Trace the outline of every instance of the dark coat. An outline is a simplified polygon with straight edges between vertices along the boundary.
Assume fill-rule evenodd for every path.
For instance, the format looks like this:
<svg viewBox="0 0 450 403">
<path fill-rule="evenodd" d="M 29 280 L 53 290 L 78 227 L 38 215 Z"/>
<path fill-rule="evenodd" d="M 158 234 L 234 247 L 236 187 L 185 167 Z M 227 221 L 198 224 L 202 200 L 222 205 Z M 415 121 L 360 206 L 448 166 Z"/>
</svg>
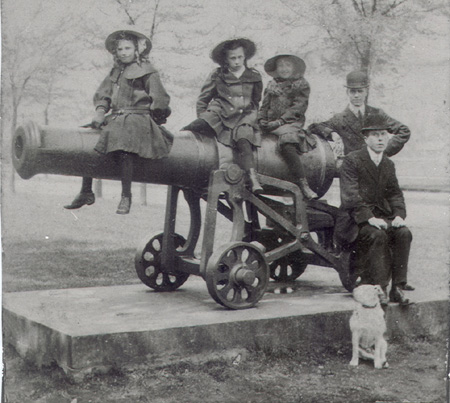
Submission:
<svg viewBox="0 0 450 403">
<path fill-rule="evenodd" d="M 277 78 L 269 82 L 264 94 L 263 102 L 258 114 L 258 121 L 264 121 L 268 122 L 279 121 L 283 124 L 271 133 L 277 135 L 279 139 L 278 143 L 280 146 L 287 143 L 291 143 L 296 144 L 299 152 L 307 152 L 315 147 L 316 142 L 312 136 L 306 134 L 303 128 L 305 121 L 305 114 L 308 107 L 310 88 L 309 84 L 304 77 L 299 78 L 284 80 Z"/>
<path fill-rule="evenodd" d="M 331 133 L 336 132 L 342 139 L 344 146 L 344 154 L 346 155 L 351 152 L 358 150 L 365 146 L 364 138 L 361 132 L 362 126 L 360 121 L 351 110 L 347 107 L 344 111 L 335 115 L 329 120 L 325 122 L 313 124 L 309 126 L 309 130 L 329 140 L 332 139 Z M 409 128 L 405 125 L 388 116 L 382 109 L 376 108 L 366 105 L 364 120 L 366 120 L 369 115 L 380 114 L 388 127 L 387 131 L 395 136 L 391 137 L 385 152 L 387 156 L 392 156 L 398 153 L 409 139 L 411 134 Z"/>
<path fill-rule="evenodd" d="M 259 146 L 261 143 L 261 138 L 257 121 L 257 113 L 262 94 L 263 83 L 260 73 L 254 69 L 247 68 L 239 79 L 226 69 L 217 68 L 209 75 L 202 88 L 197 101 L 197 117 L 203 119 L 213 128 L 216 133 L 218 140 L 225 145 L 231 145 L 237 128 L 241 125 L 247 124 L 253 127 L 248 139 L 253 144 Z"/>
<path fill-rule="evenodd" d="M 106 153 L 121 150 L 135 153 L 144 158 L 160 158 L 166 156 L 170 150 L 170 141 L 154 121 L 151 116 L 151 111 L 160 110 L 164 111 L 168 109 L 170 99 L 161 82 L 158 73 L 150 63 L 144 61 L 139 65 L 135 62 L 128 65 L 115 65 L 108 76 L 104 79 L 94 96 L 94 104 L 96 108 L 101 107 L 113 113 L 106 117 L 106 124 L 103 128 L 100 138 L 95 148 L 99 153 Z M 115 113 L 121 110 L 124 112 Z"/>
<path fill-rule="evenodd" d="M 344 158 L 340 174 L 341 203 L 340 212 L 336 222 L 335 233 L 336 240 L 341 243 L 350 243 L 355 241 L 358 233 L 358 226 L 366 222 L 372 217 L 383 218 L 389 221 L 397 216 L 406 219 L 406 209 L 403 195 L 397 180 L 394 163 L 384 154 L 378 168 L 371 159 L 366 147 L 360 150 L 352 152 Z"/>
</svg>

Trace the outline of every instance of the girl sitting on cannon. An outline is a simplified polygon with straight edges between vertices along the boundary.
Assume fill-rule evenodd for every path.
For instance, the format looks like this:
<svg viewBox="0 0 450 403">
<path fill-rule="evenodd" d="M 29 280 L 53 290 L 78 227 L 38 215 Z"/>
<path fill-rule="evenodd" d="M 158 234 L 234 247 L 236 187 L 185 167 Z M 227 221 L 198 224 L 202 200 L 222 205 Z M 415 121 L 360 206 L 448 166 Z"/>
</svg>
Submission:
<svg viewBox="0 0 450 403">
<path fill-rule="evenodd" d="M 197 119 L 183 129 L 204 134 L 209 134 L 217 136 L 217 140 L 223 144 L 234 148 L 237 152 L 237 164 L 247 173 L 252 191 L 256 193 L 262 192 L 262 188 L 256 176 L 253 149 L 261 145 L 261 135 L 257 120 L 257 113 L 262 94 L 262 81 L 260 73 L 255 69 L 247 67 L 247 60 L 254 56 L 256 52 L 256 46 L 252 41 L 242 38 L 224 41 L 217 45 L 211 52 L 211 59 L 221 66 L 215 69 L 208 77 L 204 83 L 197 101 Z"/>
<path fill-rule="evenodd" d="M 138 156 L 142 158 L 157 159 L 167 156 L 171 146 L 171 138 L 157 125 L 165 123 L 170 113 L 169 103 L 170 99 L 161 82 L 157 71 L 147 58 L 152 46 L 150 39 L 138 32 L 125 30 L 114 32 L 107 37 L 105 44 L 106 48 L 114 57 L 114 65 L 110 73 L 103 81 L 94 96 L 94 102 L 96 114 L 90 126 L 102 130 L 101 135 L 95 149 L 98 153 L 105 154 L 114 153 L 121 167 L 122 196 L 116 214 L 128 214 L 131 206 L 131 188 L 134 159 Z M 83 178 L 81 191 L 66 209 L 75 209 L 95 203 L 95 196 L 92 190 L 92 178 Z"/>
<path fill-rule="evenodd" d="M 292 55 L 277 55 L 267 60 L 264 66 L 265 71 L 274 78 L 269 82 L 264 94 L 264 98 L 258 116 L 258 121 L 263 132 L 275 134 L 278 138 L 278 149 L 296 179 L 296 183 L 306 199 L 317 198 L 317 194 L 311 190 L 307 181 L 303 165 L 298 154 L 306 153 L 316 146 L 316 140 L 303 129 L 305 121 L 305 115 L 308 105 L 310 90 L 310 86 L 303 76 L 306 68 L 304 61 L 299 57 Z"/>
</svg>

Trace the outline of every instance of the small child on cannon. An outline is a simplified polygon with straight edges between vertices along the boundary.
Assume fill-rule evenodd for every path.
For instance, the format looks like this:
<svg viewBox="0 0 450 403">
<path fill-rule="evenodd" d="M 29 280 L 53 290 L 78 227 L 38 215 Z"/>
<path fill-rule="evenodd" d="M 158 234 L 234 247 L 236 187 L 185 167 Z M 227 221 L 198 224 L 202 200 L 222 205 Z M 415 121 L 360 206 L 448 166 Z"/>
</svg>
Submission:
<svg viewBox="0 0 450 403">
<path fill-rule="evenodd" d="M 299 154 L 305 153 L 316 147 L 316 140 L 303 129 L 305 121 L 305 115 L 308 105 L 310 90 L 310 86 L 303 76 L 306 68 L 304 61 L 299 57 L 292 55 L 277 55 L 267 60 L 264 66 L 265 71 L 274 78 L 269 82 L 264 94 L 264 98 L 258 116 L 258 121 L 263 132 L 275 134 L 278 138 L 278 149 L 296 179 L 296 183 L 307 200 L 317 198 L 317 194 L 309 187 L 302 162 L 299 158 Z"/>
<path fill-rule="evenodd" d="M 94 96 L 94 104 L 96 113 L 90 126 L 97 129 L 102 129 L 100 138 L 95 148 L 98 153 L 105 154 L 113 153 L 119 162 L 122 186 L 122 196 L 116 214 L 128 214 L 131 206 L 131 187 L 134 161 L 137 156 L 150 159 L 158 159 L 164 157 L 169 153 L 171 146 L 171 139 L 158 125 L 165 123 L 170 111 L 169 104 L 170 98 L 163 86 L 156 70 L 147 58 L 152 46 L 150 39 L 138 32 L 125 30 L 114 32 L 107 37 L 105 44 L 106 49 L 114 56 L 114 65 L 110 73 L 103 81 Z M 75 209 L 95 203 L 95 197 L 92 188 L 92 178 L 83 178 L 82 189 L 70 205 L 63 206 L 67 209 Z"/>
<path fill-rule="evenodd" d="M 253 149 L 261 145 L 261 135 L 257 120 L 258 107 L 261 100 L 263 87 L 261 75 L 257 70 L 247 67 L 247 60 L 254 56 L 256 52 L 256 45 L 248 39 L 241 38 L 224 41 L 217 45 L 211 52 L 211 59 L 221 66 L 215 69 L 208 77 L 204 83 L 197 101 L 197 119 L 183 129 L 200 133 L 215 135 L 218 141 L 227 146 L 234 148 L 237 152 L 237 164 L 247 173 L 252 191 L 257 194 L 263 190 L 256 177 Z"/>
</svg>

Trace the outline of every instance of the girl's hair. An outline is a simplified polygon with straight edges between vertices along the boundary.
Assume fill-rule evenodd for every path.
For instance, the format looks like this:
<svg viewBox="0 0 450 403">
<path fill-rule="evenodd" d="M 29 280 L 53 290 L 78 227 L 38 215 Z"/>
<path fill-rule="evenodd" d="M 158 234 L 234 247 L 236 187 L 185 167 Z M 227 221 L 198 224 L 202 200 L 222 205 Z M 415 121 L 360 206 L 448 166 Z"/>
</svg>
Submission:
<svg viewBox="0 0 450 403">
<path fill-rule="evenodd" d="M 231 40 L 224 45 L 222 49 L 221 56 L 221 62 L 222 60 L 221 66 L 226 68 L 227 64 L 227 60 L 226 62 L 228 51 L 237 50 L 235 49 L 241 48 L 243 49 L 245 58 L 244 63 L 246 67 L 247 65 L 247 60 L 249 56 L 250 53 L 253 57 L 254 51 L 249 49 L 249 47 L 248 43 L 241 39 L 237 39 L 235 40 Z"/>
<path fill-rule="evenodd" d="M 146 57 L 139 53 L 139 44 L 138 39 L 135 35 L 131 35 L 124 32 L 124 33 L 120 34 L 115 40 L 114 49 L 114 59 L 117 63 L 118 58 L 117 55 L 117 48 L 119 44 L 120 41 L 125 40 L 132 42 L 134 46 L 135 50 L 136 60 L 139 62 L 145 59 L 146 59 Z"/>
</svg>

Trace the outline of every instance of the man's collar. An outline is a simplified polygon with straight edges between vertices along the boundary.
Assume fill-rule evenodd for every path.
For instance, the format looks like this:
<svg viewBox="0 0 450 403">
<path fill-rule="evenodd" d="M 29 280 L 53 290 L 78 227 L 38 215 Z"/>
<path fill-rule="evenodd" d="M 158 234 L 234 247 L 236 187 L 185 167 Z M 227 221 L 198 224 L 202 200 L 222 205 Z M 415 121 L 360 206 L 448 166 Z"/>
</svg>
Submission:
<svg viewBox="0 0 450 403">
<path fill-rule="evenodd" d="M 353 104 L 349 103 L 348 107 L 353 114 L 358 117 L 358 111 L 361 111 L 362 116 L 364 116 L 365 112 L 365 104 L 364 104 L 360 107 L 359 108 L 354 106 Z"/>
<path fill-rule="evenodd" d="M 383 156 L 383 152 L 379 154 L 375 153 L 370 147 L 367 147 L 367 150 L 372 161 L 378 166 L 379 162 L 380 163 Z"/>
</svg>

